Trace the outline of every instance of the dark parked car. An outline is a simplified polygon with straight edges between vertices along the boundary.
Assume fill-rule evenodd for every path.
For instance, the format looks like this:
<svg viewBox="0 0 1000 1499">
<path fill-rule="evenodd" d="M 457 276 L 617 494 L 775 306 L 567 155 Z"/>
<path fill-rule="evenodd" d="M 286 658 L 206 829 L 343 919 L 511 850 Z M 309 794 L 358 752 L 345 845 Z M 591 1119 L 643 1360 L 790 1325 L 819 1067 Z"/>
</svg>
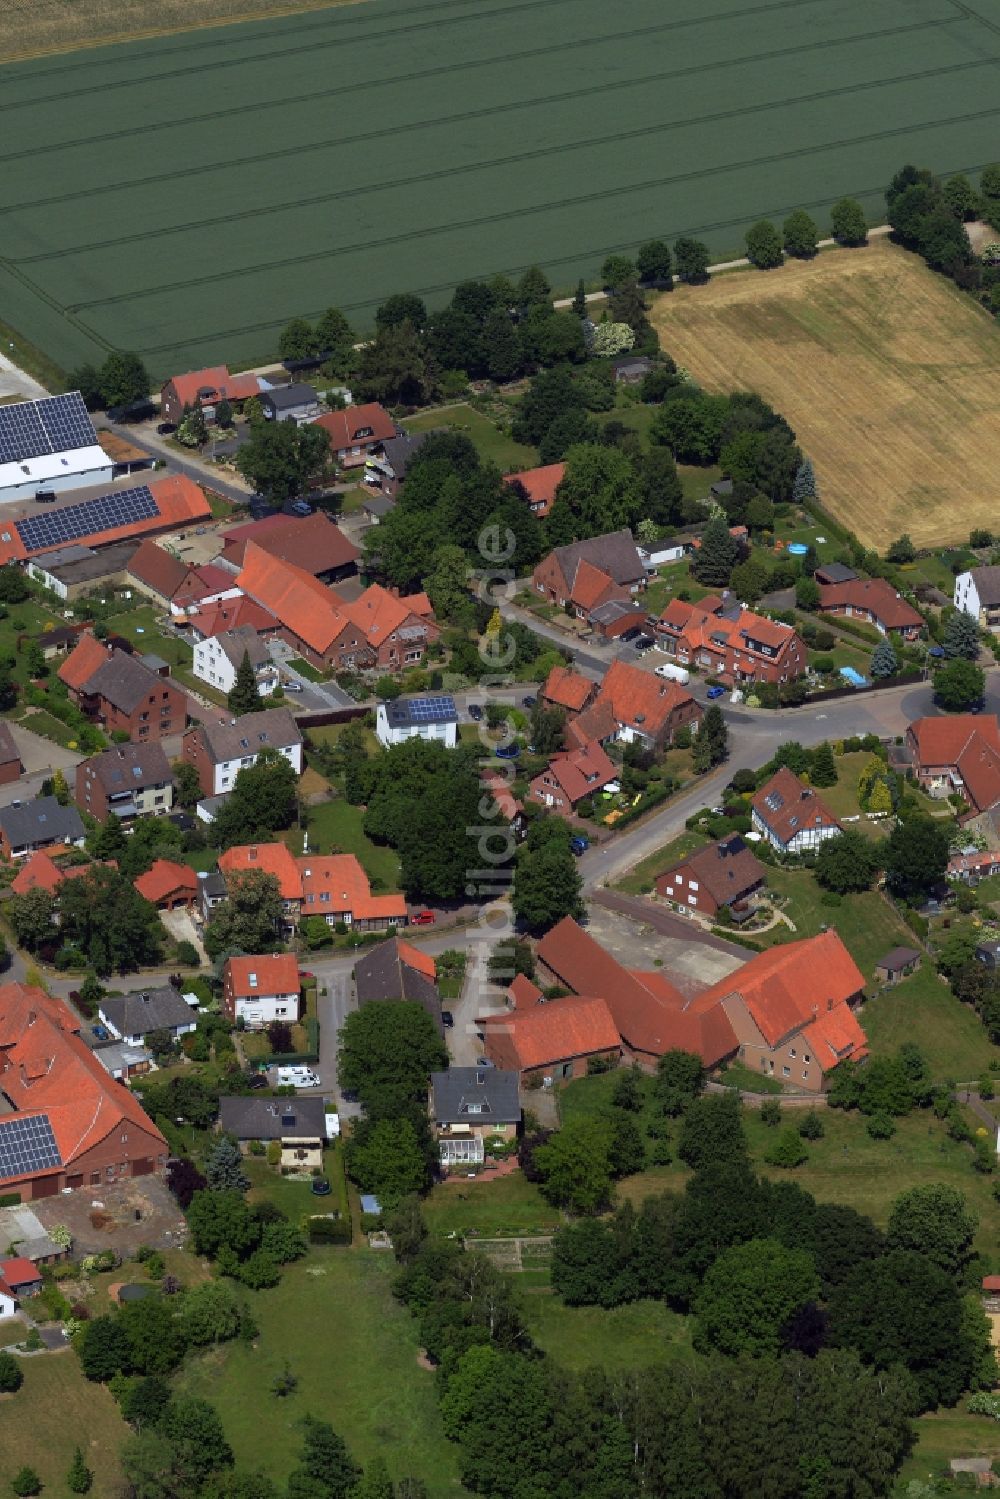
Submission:
<svg viewBox="0 0 1000 1499">
<path fill-rule="evenodd" d="M 478 1057 L 475 1066 L 482 1068 L 492 1068 L 494 1065 L 487 1057 Z"/>
<path fill-rule="evenodd" d="M 633 642 L 633 649 L 638 652 L 645 652 L 652 648 L 655 642 L 652 637 L 642 635 Z"/>
<path fill-rule="evenodd" d="M 524 708 L 531 709 L 536 705 L 536 698 L 532 695 L 527 695 L 522 700 L 522 705 Z"/>
<path fill-rule="evenodd" d="M 247 1085 L 250 1090 L 255 1091 L 269 1087 L 269 1080 L 266 1073 L 257 1072 L 250 1075 L 247 1079 Z"/>
<path fill-rule="evenodd" d="M 111 1036 L 106 1027 L 100 1024 L 96 1024 L 91 1027 L 95 1039 L 102 1042 L 111 1040 Z"/>
<path fill-rule="evenodd" d="M 637 639 L 641 632 L 638 626 L 634 626 L 622 633 L 620 637 L 621 641 L 625 643 L 629 643 Z"/>
<path fill-rule="evenodd" d="M 468 713 L 471 720 L 478 722 L 483 719 L 483 709 L 479 704 L 473 703 L 468 704 Z"/>
<path fill-rule="evenodd" d="M 157 434 L 163 436 L 171 435 L 177 431 L 177 424 L 167 421 L 159 423 L 156 429 Z"/>
<path fill-rule="evenodd" d="M 454 1017 L 452 1012 L 448 1010 L 442 1010 L 441 1015 L 442 1024 L 446 1029 L 450 1029 L 454 1027 Z"/>
<path fill-rule="evenodd" d="M 500 758 L 507 760 L 512 760 L 517 758 L 520 752 L 520 745 L 515 742 L 508 745 L 501 745 L 496 748 L 495 755 Z"/>
</svg>

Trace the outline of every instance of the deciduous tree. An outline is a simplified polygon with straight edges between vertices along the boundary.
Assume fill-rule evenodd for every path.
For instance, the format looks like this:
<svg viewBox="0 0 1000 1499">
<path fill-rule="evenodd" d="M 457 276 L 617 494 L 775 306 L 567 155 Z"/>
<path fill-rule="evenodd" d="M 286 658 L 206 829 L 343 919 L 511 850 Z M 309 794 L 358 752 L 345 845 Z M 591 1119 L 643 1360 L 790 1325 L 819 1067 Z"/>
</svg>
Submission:
<svg viewBox="0 0 1000 1499">
<path fill-rule="evenodd" d="M 817 880 L 823 888 L 839 894 L 859 892 L 870 888 L 878 867 L 878 854 L 873 843 L 854 829 L 846 829 L 839 836 L 823 840 L 818 851 L 815 870 Z"/>
<path fill-rule="evenodd" d="M 708 279 L 709 253 L 707 246 L 702 242 L 686 237 L 681 237 L 675 242 L 674 253 L 678 278 L 683 282 L 691 284 L 702 284 Z"/>
<path fill-rule="evenodd" d="M 867 224 L 863 208 L 855 199 L 844 197 L 833 204 L 831 211 L 831 228 L 833 236 L 841 245 L 854 247 L 864 245 L 867 241 Z"/>
<path fill-rule="evenodd" d="M 968 1207 L 964 1195 L 956 1188 L 940 1183 L 913 1187 L 895 1197 L 890 1213 L 887 1240 L 890 1250 L 912 1250 L 922 1255 L 953 1276 L 959 1276 L 969 1260 L 979 1219 Z"/>
<path fill-rule="evenodd" d="M 934 674 L 933 682 L 935 700 L 948 712 L 964 712 L 984 700 L 985 678 L 983 670 L 970 660 L 956 657 L 939 668 Z"/>
<path fill-rule="evenodd" d="M 696 1321 L 695 1342 L 704 1350 L 715 1348 L 733 1357 L 746 1352 L 756 1358 L 777 1353 L 782 1343 L 782 1331 L 789 1319 L 819 1294 L 820 1285 L 813 1258 L 806 1250 L 790 1249 L 772 1239 L 763 1238 L 737 1245 L 723 1252 L 708 1271 L 695 1302 Z"/>
<path fill-rule="evenodd" d="M 235 461 L 240 473 L 253 484 L 256 490 L 272 503 L 281 504 L 301 494 L 312 479 L 320 475 L 330 458 L 329 435 L 324 428 L 313 424 L 298 426 L 292 422 L 268 422 L 252 428 L 248 441 L 238 451 Z"/>
<path fill-rule="evenodd" d="M 819 233 L 816 223 L 805 210 L 800 209 L 793 211 L 783 222 L 783 246 L 786 253 L 798 258 L 813 258 L 817 252 Z"/>
<path fill-rule="evenodd" d="M 746 249 L 747 257 L 752 265 L 759 269 L 765 270 L 781 265 L 783 258 L 781 236 L 773 223 L 768 220 L 759 220 L 746 233 Z"/>
</svg>

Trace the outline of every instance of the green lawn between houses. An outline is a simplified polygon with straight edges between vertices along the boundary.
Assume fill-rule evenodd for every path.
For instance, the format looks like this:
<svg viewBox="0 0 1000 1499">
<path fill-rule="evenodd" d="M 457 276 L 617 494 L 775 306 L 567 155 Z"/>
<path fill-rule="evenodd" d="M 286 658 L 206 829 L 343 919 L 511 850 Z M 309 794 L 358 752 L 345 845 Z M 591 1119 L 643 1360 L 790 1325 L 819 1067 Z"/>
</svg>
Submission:
<svg viewBox="0 0 1000 1499">
<path fill-rule="evenodd" d="M 484 460 L 491 460 L 504 472 L 511 472 L 535 467 L 539 462 L 536 448 L 516 442 L 488 416 L 469 405 L 463 403 L 441 409 L 431 408 L 405 420 L 404 425 L 407 431 L 414 434 L 442 429 L 469 437 Z"/>
<path fill-rule="evenodd" d="M 306 1413 L 331 1422 L 361 1464 L 384 1455 L 395 1480 L 411 1474 L 425 1481 L 430 1499 L 446 1499 L 464 1492 L 457 1477 L 457 1454 L 442 1432 L 434 1375 L 419 1366 L 417 1321 L 391 1295 L 395 1264 L 391 1253 L 331 1246 L 311 1253 L 306 1259 L 285 1268 L 280 1286 L 250 1297 L 261 1334 L 256 1348 L 234 1342 L 189 1361 L 177 1376 L 182 1390 L 209 1399 L 218 1411 L 240 1466 L 263 1469 L 283 1486 L 299 1448 L 299 1422 Z M 270 1383 L 288 1364 L 300 1383 L 292 1397 L 279 1401 L 270 1392 Z"/>
<path fill-rule="evenodd" d="M 308 829 L 310 851 L 317 854 L 340 852 L 355 854 L 371 881 L 384 891 L 399 890 L 400 862 L 395 850 L 388 846 L 375 844 L 363 833 L 364 809 L 339 798 L 303 810 Z M 300 830 L 292 829 L 285 837 L 295 853 L 301 852 L 302 839 Z"/>
</svg>

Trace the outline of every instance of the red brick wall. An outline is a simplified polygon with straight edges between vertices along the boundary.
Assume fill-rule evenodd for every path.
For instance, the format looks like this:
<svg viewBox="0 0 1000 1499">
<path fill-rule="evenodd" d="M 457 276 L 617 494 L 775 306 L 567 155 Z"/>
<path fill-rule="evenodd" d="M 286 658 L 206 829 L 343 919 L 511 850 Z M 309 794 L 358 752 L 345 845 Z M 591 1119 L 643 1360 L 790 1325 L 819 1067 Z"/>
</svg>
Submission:
<svg viewBox="0 0 1000 1499">
<path fill-rule="evenodd" d="M 194 728 L 185 733 L 182 743 L 181 757 L 184 761 L 193 765 L 198 774 L 200 787 L 204 795 L 208 796 L 214 794 L 214 767 L 198 728 Z"/>
<path fill-rule="evenodd" d="M 22 768 L 19 760 L 13 760 L 0 764 L 0 784 L 5 784 L 17 781 L 20 777 Z"/>
<path fill-rule="evenodd" d="M 55 1194 L 67 1186 L 94 1192 L 114 1181 L 155 1173 L 162 1174 L 165 1168 L 168 1149 L 165 1142 L 130 1121 L 117 1126 L 105 1140 L 75 1159 L 56 1177 L 29 1180 L 10 1189 L 19 1191 L 24 1202 Z M 113 1170 L 113 1177 L 108 1176 L 108 1168 Z M 93 1176 L 99 1176 L 99 1181 L 92 1181 Z"/>
<path fill-rule="evenodd" d="M 99 701 L 100 716 L 108 733 L 126 732 L 132 742 L 142 743 L 151 742 L 183 731 L 187 720 L 185 695 L 165 679 L 159 677 L 157 689 L 130 714 L 123 713 L 102 697 Z M 170 709 L 167 714 L 162 713 L 164 708 Z M 149 715 L 144 721 L 143 713 Z"/>
<path fill-rule="evenodd" d="M 533 584 L 535 591 L 539 591 L 539 584 L 543 587 L 547 595 L 556 602 L 569 596 L 569 586 L 554 555 L 550 554 L 537 565 L 533 573 Z"/>
</svg>

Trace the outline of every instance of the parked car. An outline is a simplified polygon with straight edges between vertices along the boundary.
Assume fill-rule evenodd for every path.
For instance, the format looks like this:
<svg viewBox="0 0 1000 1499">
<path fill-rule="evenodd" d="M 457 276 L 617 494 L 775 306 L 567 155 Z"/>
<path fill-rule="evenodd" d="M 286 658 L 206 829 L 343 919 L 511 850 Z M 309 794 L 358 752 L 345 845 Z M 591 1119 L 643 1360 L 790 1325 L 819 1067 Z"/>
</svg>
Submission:
<svg viewBox="0 0 1000 1499">
<path fill-rule="evenodd" d="M 709 687 L 707 692 L 707 696 L 711 701 L 725 695 L 725 688 L 717 684 Z"/>
<path fill-rule="evenodd" d="M 623 643 L 630 643 L 639 637 L 641 632 L 638 626 L 634 626 L 622 633 L 620 638 Z"/>
<path fill-rule="evenodd" d="M 478 722 L 483 719 L 483 709 L 479 704 L 473 703 L 468 704 L 468 712 L 469 716 L 473 721 Z"/>
<path fill-rule="evenodd" d="M 297 500 L 291 504 L 290 509 L 292 514 L 301 517 L 310 516 L 313 512 L 312 506 L 305 500 Z"/>
<path fill-rule="evenodd" d="M 642 635 L 633 642 L 633 649 L 637 652 L 642 653 L 652 649 L 655 643 L 652 637 L 646 635 Z"/>
<path fill-rule="evenodd" d="M 171 435 L 177 431 L 177 424 L 167 421 L 157 424 L 156 431 L 158 435 L 166 436 Z"/>
<path fill-rule="evenodd" d="M 299 693 L 303 691 L 302 684 L 296 681 L 289 681 L 284 684 L 284 690 L 288 692 Z"/>
<path fill-rule="evenodd" d="M 256 1072 L 247 1077 L 247 1086 L 252 1091 L 256 1091 L 269 1087 L 269 1080 L 265 1073 Z"/>
<path fill-rule="evenodd" d="M 524 708 L 531 709 L 536 705 L 536 698 L 532 695 L 527 695 L 522 700 L 522 705 Z"/>
<path fill-rule="evenodd" d="M 410 918 L 410 925 L 421 926 L 430 925 L 436 923 L 436 914 L 430 910 L 424 910 L 417 913 Z"/>
<path fill-rule="evenodd" d="M 450 1029 L 454 1027 L 454 1017 L 452 1012 L 448 1010 L 442 1010 L 441 1015 L 442 1024 L 446 1029 Z"/>
<path fill-rule="evenodd" d="M 487 1057 L 478 1057 L 475 1066 L 482 1068 L 492 1068 L 494 1065 Z"/>
<path fill-rule="evenodd" d="M 515 742 L 510 744 L 498 746 L 495 751 L 495 755 L 501 759 L 510 760 L 516 759 L 520 752 L 520 745 Z"/>
<path fill-rule="evenodd" d="M 96 1040 L 103 1042 L 111 1040 L 111 1036 L 106 1027 L 100 1024 L 96 1024 L 91 1027 L 92 1033 Z"/>
<path fill-rule="evenodd" d="M 583 835 L 577 835 L 572 838 L 570 844 L 571 851 L 577 858 L 586 852 L 589 847 L 589 839 Z"/>
<path fill-rule="evenodd" d="M 687 669 L 674 663 L 665 663 L 655 667 L 655 675 L 687 685 L 691 677 Z"/>
</svg>

